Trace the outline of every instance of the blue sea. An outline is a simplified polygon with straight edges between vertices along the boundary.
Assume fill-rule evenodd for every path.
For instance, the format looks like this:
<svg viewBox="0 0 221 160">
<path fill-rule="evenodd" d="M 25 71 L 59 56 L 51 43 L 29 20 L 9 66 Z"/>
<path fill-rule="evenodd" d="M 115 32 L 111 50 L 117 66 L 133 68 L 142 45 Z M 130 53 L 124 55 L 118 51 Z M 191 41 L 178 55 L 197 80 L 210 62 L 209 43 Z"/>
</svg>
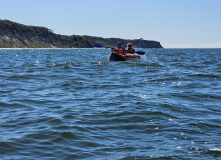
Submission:
<svg viewBox="0 0 221 160">
<path fill-rule="evenodd" d="M 22 160 L 26 159 L 47 160 L 73 160 L 77 159 L 94 160 L 212 160 L 221 160 L 221 49 L 138 49 L 147 53 L 139 60 L 120 62 L 109 61 L 110 49 L 0 49 L 0 160 Z"/>
</svg>

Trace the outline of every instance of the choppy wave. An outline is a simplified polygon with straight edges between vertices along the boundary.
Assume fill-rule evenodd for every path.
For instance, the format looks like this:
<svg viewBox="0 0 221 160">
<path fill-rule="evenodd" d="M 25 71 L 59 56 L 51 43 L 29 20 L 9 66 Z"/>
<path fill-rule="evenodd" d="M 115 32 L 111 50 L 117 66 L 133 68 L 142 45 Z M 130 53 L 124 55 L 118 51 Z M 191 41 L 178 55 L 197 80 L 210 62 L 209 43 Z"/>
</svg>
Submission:
<svg viewBox="0 0 221 160">
<path fill-rule="evenodd" d="M 69 49 L 31 50 L 0 50 L 0 109 L 1 113 L 0 124 L 0 159 L 119 159 L 123 160 L 146 159 L 220 159 L 221 144 L 220 139 L 221 127 L 220 123 L 221 115 L 220 105 L 221 101 L 221 66 L 220 49 L 142 49 L 147 53 L 138 61 L 114 62 L 107 61 L 111 50 L 103 49 Z"/>
</svg>

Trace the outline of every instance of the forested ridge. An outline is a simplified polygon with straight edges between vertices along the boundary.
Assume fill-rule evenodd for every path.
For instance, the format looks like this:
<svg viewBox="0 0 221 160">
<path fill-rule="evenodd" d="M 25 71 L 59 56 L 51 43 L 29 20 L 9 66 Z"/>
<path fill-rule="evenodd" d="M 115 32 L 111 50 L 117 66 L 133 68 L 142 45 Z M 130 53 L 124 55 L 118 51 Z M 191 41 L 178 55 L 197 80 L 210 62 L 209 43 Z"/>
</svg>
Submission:
<svg viewBox="0 0 221 160">
<path fill-rule="evenodd" d="M 55 34 L 52 30 L 45 27 L 31 26 L 21 24 L 7 20 L 0 20 L 0 48 L 92 48 L 94 47 L 94 43 L 100 44 L 105 47 L 115 47 L 117 42 L 120 41 L 125 45 L 129 42 L 133 43 L 137 40 L 132 40 L 116 38 L 105 38 L 85 35 L 83 36 L 77 35 L 73 35 L 69 36 L 65 35 Z M 155 41 L 143 40 L 138 43 L 133 47 L 140 48 L 162 48 L 160 42 Z"/>
</svg>

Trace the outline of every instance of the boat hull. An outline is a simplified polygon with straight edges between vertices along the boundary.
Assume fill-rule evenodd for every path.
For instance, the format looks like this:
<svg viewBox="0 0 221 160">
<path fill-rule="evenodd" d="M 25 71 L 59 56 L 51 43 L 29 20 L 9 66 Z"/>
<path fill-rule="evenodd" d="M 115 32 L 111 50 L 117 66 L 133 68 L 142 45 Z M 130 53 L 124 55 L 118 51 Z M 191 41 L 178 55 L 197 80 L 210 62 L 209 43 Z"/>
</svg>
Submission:
<svg viewBox="0 0 221 160">
<path fill-rule="evenodd" d="M 111 54 L 109 58 L 110 61 L 119 61 L 134 60 L 139 60 L 140 58 L 141 57 L 137 54 L 130 54 L 120 55 L 114 52 L 112 53 Z"/>
</svg>

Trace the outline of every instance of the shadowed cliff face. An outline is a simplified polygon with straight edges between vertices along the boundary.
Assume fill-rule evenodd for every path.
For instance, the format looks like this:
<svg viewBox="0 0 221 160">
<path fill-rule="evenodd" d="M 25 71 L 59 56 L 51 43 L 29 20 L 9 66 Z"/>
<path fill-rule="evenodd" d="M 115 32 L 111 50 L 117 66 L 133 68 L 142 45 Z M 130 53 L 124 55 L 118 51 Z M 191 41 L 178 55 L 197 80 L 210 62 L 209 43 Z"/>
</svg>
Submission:
<svg viewBox="0 0 221 160">
<path fill-rule="evenodd" d="M 0 20 L 0 48 L 93 48 L 93 44 L 96 43 L 103 45 L 101 46 L 111 47 L 115 47 L 117 42 L 121 40 L 121 42 L 125 48 L 128 42 L 134 43 L 137 40 L 126 40 L 118 38 L 107 38 L 88 36 L 83 36 L 75 35 L 69 36 L 56 34 L 51 30 L 47 28 L 43 27 L 29 26 L 17 23 L 7 20 Z M 153 41 L 142 40 L 133 47 L 140 48 L 162 48 L 161 44 L 159 42 Z"/>
</svg>

